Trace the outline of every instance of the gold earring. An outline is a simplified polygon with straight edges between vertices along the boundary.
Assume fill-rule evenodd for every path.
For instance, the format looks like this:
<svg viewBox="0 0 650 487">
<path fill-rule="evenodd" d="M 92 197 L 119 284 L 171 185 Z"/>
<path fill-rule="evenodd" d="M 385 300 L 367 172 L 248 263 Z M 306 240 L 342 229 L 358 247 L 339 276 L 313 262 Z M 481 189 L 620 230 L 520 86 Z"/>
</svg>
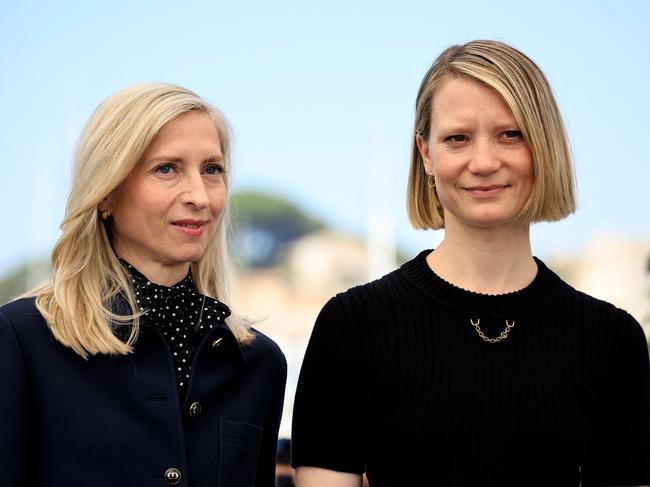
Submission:
<svg viewBox="0 0 650 487">
<path fill-rule="evenodd" d="M 101 216 L 102 220 L 107 220 L 110 215 L 110 212 L 105 210 L 101 212 Z"/>
<path fill-rule="evenodd" d="M 435 176 L 431 174 L 428 175 L 427 184 L 428 188 L 433 189 L 435 188 Z"/>
</svg>

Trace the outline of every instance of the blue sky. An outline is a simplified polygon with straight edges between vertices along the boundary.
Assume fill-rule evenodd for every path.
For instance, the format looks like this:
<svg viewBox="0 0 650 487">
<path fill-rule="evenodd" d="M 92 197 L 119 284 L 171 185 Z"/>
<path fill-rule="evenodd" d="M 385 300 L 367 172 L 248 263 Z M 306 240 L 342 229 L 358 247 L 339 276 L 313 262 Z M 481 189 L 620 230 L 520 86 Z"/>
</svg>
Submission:
<svg viewBox="0 0 650 487">
<path fill-rule="evenodd" d="M 49 2 L 0 0 L 0 90 L 3 112 L 0 122 L 3 180 L 0 202 L 3 235 L 0 241 L 0 273 L 29 258 L 46 254 L 57 237 L 69 182 L 71 154 L 82 125 L 102 99 L 123 86 L 148 81 L 166 81 L 189 87 L 219 107 L 231 122 L 235 136 L 234 189 L 261 189 L 283 195 L 337 228 L 364 236 L 369 213 L 395 227 L 398 244 L 410 254 L 439 242 L 441 232 L 417 232 L 408 226 L 404 202 L 415 96 L 421 78 L 437 54 L 448 45 L 485 37 L 505 41 L 525 52 L 541 66 L 553 86 L 570 135 L 578 176 L 579 212 L 562 222 L 533 227 L 533 251 L 542 257 L 563 251 L 579 251 L 595 236 L 604 232 L 650 239 L 648 211 L 650 108 L 650 1 L 557 1 L 516 3 L 411 1 L 180 2 L 153 1 Z"/>
</svg>

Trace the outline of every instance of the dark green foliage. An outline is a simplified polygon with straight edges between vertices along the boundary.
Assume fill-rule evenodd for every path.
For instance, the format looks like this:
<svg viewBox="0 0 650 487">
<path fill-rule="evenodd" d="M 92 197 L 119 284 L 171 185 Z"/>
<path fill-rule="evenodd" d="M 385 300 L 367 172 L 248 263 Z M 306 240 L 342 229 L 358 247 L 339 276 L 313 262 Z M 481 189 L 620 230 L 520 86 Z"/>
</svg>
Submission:
<svg viewBox="0 0 650 487">
<path fill-rule="evenodd" d="M 297 206 L 283 198 L 266 193 L 251 191 L 243 191 L 232 194 L 231 199 L 231 218 L 233 230 L 233 253 L 242 260 L 244 264 L 254 267 L 268 267 L 278 263 L 287 245 L 293 241 L 307 234 L 324 228 L 324 224 L 301 211 Z"/>
</svg>

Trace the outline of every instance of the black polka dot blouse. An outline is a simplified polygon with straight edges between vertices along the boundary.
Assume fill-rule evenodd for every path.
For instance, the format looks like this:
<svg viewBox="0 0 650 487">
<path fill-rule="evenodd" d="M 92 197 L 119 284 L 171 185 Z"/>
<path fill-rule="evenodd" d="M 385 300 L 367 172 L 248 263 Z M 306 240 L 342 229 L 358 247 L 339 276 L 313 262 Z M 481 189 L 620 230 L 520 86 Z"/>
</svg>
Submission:
<svg viewBox="0 0 650 487">
<path fill-rule="evenodd" d="M 183 402 L 191 375 L 192 360 L 201 341 L 212 328 L 222 326 L 230 311 L 226 305 L 217 300 L 201 294 L 195 288 L 190 270 L 184 279 L 170 287 L 153 283 L 128 262 L 121 260 L 130 273 L 137 305 L 140 311 L 145 311 L 147 317 L 162 334 L 166 341 L 173 358 L 180 398 Z"/>
</svg>

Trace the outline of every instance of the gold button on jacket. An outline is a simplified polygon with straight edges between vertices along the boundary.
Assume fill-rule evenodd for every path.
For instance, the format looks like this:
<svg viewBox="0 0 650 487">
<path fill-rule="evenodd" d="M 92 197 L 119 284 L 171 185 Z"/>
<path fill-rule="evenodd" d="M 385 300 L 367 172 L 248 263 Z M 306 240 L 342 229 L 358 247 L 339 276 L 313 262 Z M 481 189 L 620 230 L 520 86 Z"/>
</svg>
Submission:
<svg viewBox="0 0 650 487">
<path fill-rule="evenodd" d="M 189 406 L 189 411 L 190 417 L 194 418 L 201 414 L 201 404 L 198 402 L 194 402 Z"/>
<path fill-rule="evenodd" d="M 165 479 L 167 483 L 171 485 L 175 485 L 179 483 L 181 479 L 182 476 L 180 471 L 176 468 L 170 468 L 165 471 L 164 476 Z"/>
</svg>

